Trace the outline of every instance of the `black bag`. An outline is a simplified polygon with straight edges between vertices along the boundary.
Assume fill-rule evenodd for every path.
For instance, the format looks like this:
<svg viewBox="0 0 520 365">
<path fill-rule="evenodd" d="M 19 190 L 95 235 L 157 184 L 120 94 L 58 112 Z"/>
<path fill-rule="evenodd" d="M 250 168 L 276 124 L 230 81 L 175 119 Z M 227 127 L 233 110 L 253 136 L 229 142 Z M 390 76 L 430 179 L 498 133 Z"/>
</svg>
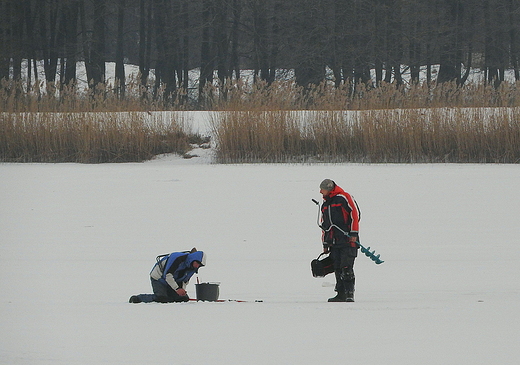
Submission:
<svg viewBox="0 0 520 365">
<path fill-rule="evenodd" d="M 313 277 L 324 277 L 329 274 L 333 272 L 334 272 L 334 267 L 332 258 L 329 255 L 322 259 L 320 257 L 326 253 L 321 253 L 318 257 L 318 258 L 312 260 L 311 263 L 311 269 Z"/>
</svg>

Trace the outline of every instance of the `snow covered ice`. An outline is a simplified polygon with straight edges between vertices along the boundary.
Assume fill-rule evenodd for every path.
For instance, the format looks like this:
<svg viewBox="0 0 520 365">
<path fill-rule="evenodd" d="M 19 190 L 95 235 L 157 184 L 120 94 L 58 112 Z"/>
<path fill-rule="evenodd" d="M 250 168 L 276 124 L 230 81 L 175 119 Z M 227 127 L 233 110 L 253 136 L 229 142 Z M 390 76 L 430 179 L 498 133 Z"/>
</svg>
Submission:
<svg viewBox="0 0 520 365">
<path fill-rule="evenodd" d="M 93 165 L 75 164 L 0 164 L 0 364 L 223 364 L 383 364 L 387 365 L 448 364 L 517 364 L 520 354 L 518 343 L 520 336 L 520 248 L 519 242 L 520 165 L 398 164 L 262 164 L 212 165 L 204 156 L 187 160 L 168 155 L 149 162 Z M 310 261 L 321 252 L 320 231 L 316 224 L 317 209 L 310 199 L 320 199 L 318 184 L 324 178 L 331 178 L 355 196 L 361 210 L 361 243 L 374 249 L 386 263 L 377 265 L 362 254 L 356 259 L 356 303 L 326 303 L 333 294 L 333 275 L 317 280 L 310 273 Z M 250 302 L 194 302 L 174 304 L 128 304 L 130 295 L 151 292 L 148 274 L 157 255 L 194 247 L 208 253 L 208 265 L 199 271 L 200 282 L 220 282 L 220 299 L 242 299 Z M 188 286 L 188 293 L 195 298 L 195 276 Z"/>
</svg>

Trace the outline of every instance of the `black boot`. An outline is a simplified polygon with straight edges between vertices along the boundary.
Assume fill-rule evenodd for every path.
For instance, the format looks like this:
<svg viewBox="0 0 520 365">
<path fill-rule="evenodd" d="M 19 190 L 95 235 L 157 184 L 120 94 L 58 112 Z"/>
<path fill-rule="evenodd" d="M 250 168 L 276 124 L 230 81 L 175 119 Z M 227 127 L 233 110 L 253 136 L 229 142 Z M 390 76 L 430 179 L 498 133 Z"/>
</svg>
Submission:
<svg viewBox="0 0 520 365">
<path fill-rule="evenodd" d="M 345 290 L 346 296 L 346 300 L 344 301 L 350 302 L 354 302 L 355 275 L 352 269 L 353 268 L 345 268 L 342 270 L 341 277 L 342 281 L 343 279 L 343 286 Z"/>
<path fill-rule="evenodd" d="M 347 291 L 346 294 L 346 300 L 344 301 L 349 302 L 354 302 L 354 291 Z"/>
<path fill-rule="evenodd" d="M 328 299 L 328 302 L 345 302 L 347 301 L 347 297 L 345 292 L 341 291 L 342 292 L 338 291 L 336 296 Z"/>
<path fill-rule="evenodd" d="M 141 303 L 142 301 L 139 297 L 139 296 L 134 295 L 130 297 L 129 302 L 130 303 Z"/>
<path fill-rule="evenodd" d="M 346 300 L 346 293 L 344 285 L 344 282 L 342 278 L 342 270 L 340 269 L 336 269 L 335 272 L 336 281 L 335 290 L 338 294 L 336 296 L 328 299 L 328 302 L 345 302 Z"/>
</svg>

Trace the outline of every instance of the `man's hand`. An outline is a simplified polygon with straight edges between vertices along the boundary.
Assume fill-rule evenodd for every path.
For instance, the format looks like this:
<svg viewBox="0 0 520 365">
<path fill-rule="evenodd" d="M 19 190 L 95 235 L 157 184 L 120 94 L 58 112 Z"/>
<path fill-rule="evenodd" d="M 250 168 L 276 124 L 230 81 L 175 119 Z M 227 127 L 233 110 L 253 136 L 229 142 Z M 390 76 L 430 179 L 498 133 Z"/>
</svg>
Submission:
<svg viewBox="0 0 520 365">
<path fill-rule="evenodd" d="M 187 294 L 186 290 L 182 288 L 178 288 L 176 291 L 176 293 L 180 296 L 186 296 Z"/>
<path fill-rule="evenodd" d="M 354 243 L 356 243 L 358 239 L 358 237 L 356 236 L 350 236 L 349 238 L 349 242 Z"/>
</svg>

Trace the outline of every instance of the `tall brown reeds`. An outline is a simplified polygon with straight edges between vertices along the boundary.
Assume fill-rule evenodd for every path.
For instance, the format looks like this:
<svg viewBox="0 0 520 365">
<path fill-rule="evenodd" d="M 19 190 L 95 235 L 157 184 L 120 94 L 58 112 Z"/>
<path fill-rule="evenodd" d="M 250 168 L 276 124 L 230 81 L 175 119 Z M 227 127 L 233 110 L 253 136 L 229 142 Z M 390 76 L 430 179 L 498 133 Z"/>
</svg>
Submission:
<svg viewBox="0 0 520 365">
<path fill-rule="evenodd" d="M 73 84 L 56 89 L 51 83 L 42 90 L 42 85 L 33 85 L 28 91 L 25 83 L 5 80 L 0 82 L 0 112 L 68 112 L 115 111 L 188 110 L 199 109 L 212 110 L 360 110 L 450 107 L 509 107 L 520 106 L 520 90 L 517 83 L 502 83 L 498 89 L 490 85 L 472 83 L 460 87 L 453 83 L 445 83 L 431 86 L 425 83 L 409 85 L 382 84 L 376 88 L 362 84 L 356 85 L 346 84 L 336 87 L 331 83 L 326 83 L 310 88 L 302 88 L 290 80 L 276 81 L 270 84 L 260 81 L 248 84 L 241 80 L 231 80 L 222 85 L 207 84 L 202 96 L 178 88 L 174 95 L 165 95 L 165 88 L 143 87 L 138 80 L 130 78 L 125 88 L 125 97 L 121 96 L 113 85 L 99 85 L 94 88 L 81 89 Z"/>
<path fill-rule="evenodd" d="M 344 85 L 337 87 L 328 82 L 306 90 L 291 81 L 277 81 L 269 84 L 259 81 L 248 85 L 240 80 L 218 85 L 208 85 L 198 101 L 184 91 L 178 89 L 175 96 L 164 94 L 164 89 L 155 90 L 143 88 L 137 80 L 129 81 L 124 99 L 109 84 L 81 91 L 74 84 L 57 90 L 48 84 L 44 93 L 38 85 L 25 90 L 22 83 L 4 81 L 0 86 L 0 160 L 5 161 L 66 161 L 95 162 L 142 161 L 160 153 L 185 151 L 188 147 L 188 137 L 177 122 L 165 123 L 150 122 L 146 112 L 157 110 L 183 110 L 193 108 L 204 108 L 218 111 L 214 121 L 218 161 L 225 162 L 348 161 L 365 162 L 491 162 L 520 163 L 520 111 L 520 91 L 517 84 L 504 83 L 498 88 L 481 84 L 469 84 L 462 87 L 448 83 L 431 86 L 427 84 L 399 86 L 384 84 L 374 89 L 365 85 Z"/>
<path fill-rule="evenodd" d="M 214 134 L 217 142 L 217 157 L 220 162 L 278 162 L 298 159 L 307 148 L 305 135 L 301 129 L 296 115 L 283 111 L 239 111 L 235 112 L 221 112 L 213 115 Z"/>
<path fill-rule="evenodd" d="M 217 156 L 221 162 L 248 162 L 252 161 L 271 162 L 303 161 L 387 163 L 433 162 L 520 163 L 520 108 L 431 108 L 427 109 L 404 109 L 357 111 L 312 111 L 302 112 L 288 111 L 224 112 L 219 119 L 214 121 L 218 146 Z"/>
<path fill-rule="evenodd" d="M 189 135 L 184 131 L 182 123 L 175 120 L 166 122 L 144 113 L 131 113 L 0 113 L 0 161 L 17 162 L 70 162 L 93 163 L 143 161 L 163 153 L 185 153 L 189 148 Z"/>
<path fill-rule="evenodd" d="M 361 110 L 435 108 L 444 107 L 509 107 L 520 106 L 520 90 L 517 83 L 502 83 L 498 89 L 490 85 L 471 83 L 461 88 L 454 83 L 445 83 L 432 86 L 425 83 L 419 84 L 397 86 L 393 84 L 382 84 L 376 88 L 362 84 L 356 85 L 345 84 L 336 87 L 330 83 L 324 83 L 314 87 L 306 89 L 298 86 L 292 81 L 279 81 L 268 84 L 260 81 L 251 85 L 245 85 L 242 81 L 228 83 L 222 89 L 211 85 L 207 89 L 211 101 L 205 105 L 210 109 L 231 111 L 242 110 Z"/>
</svg>

